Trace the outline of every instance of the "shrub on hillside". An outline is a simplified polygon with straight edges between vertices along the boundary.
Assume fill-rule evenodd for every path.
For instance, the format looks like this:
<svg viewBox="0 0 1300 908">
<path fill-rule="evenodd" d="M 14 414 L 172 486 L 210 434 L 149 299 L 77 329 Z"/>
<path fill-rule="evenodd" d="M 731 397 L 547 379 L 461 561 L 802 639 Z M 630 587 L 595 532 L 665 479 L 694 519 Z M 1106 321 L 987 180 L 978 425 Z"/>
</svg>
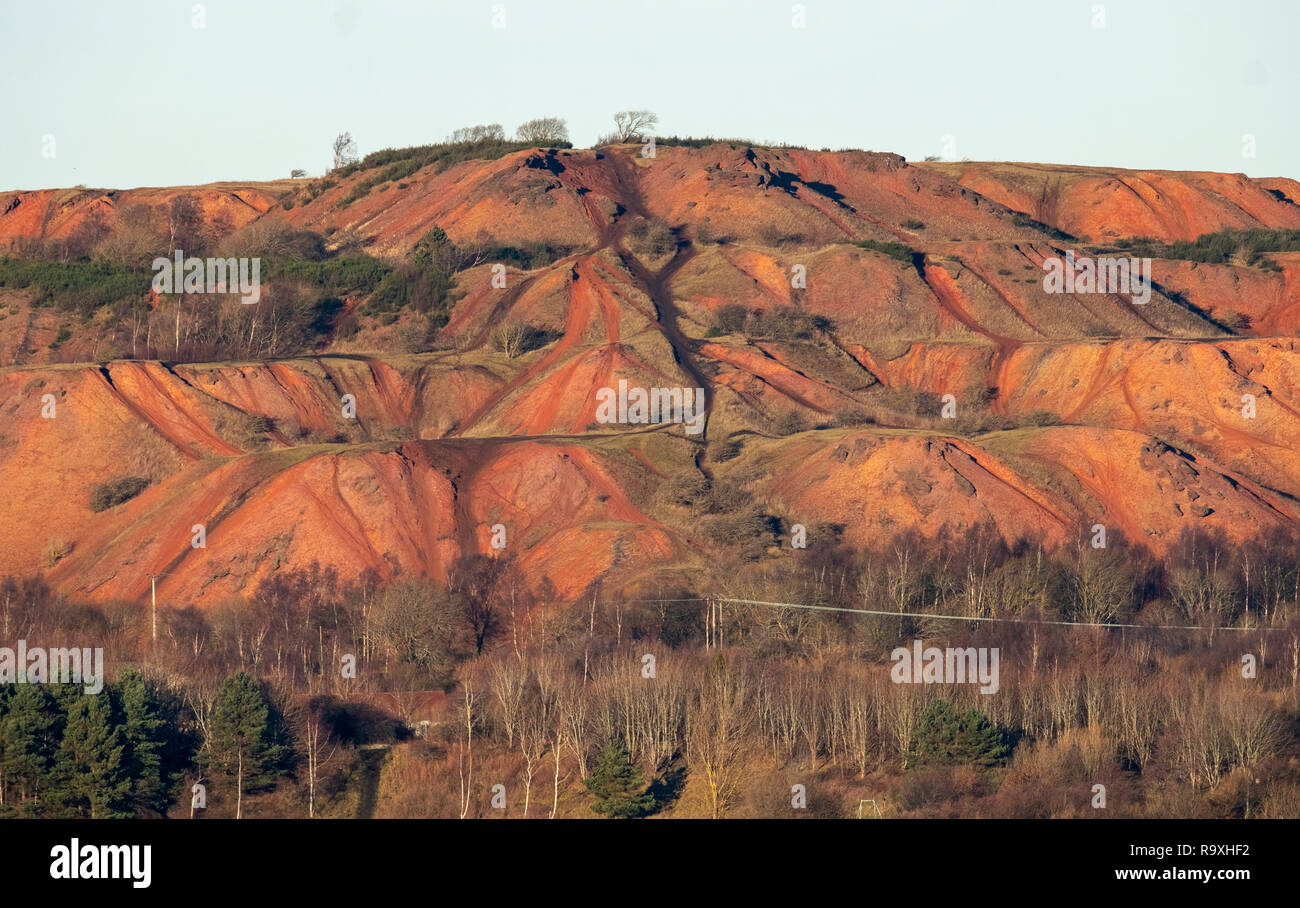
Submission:
<svg viewBox="0 0 1300 908">
<path fill-rule="evenodd" d="M 476 261 L 506 264 L 525 271 L 548 266 L 572 253 L 572 247 L 552 245 L 540 241 L 521 245 L 490 245 L 468 248 L 463 251 L 461 267 Z"/>
<path fill-rule="evenodd" d="M 135 497 L 151 484 L 148 478 L 135 476 L 117 478 L 95 486 L 91 495 L 89 504 L 91 511 L 100 512 L 121 504 Z"/>
<path fill-rule="evenodd" d="M 778 225 L 771 223 L 766 223 L 758 228 L 759 239 L 766 245 L 770 247 L 802 246 L 808 243 L 808 238 L 805 234 L 797 232 L 788 232 Z"/>
<path fill-rule="evenodd" d="M 735 303 L 728 303 L 718 308 L 714 313 L 714 326 L 716 333 L 721 335 L 737 333 L 743 330 L 747 318 L 750 311 L 742 305 Z"/>
<path fill-rule="evenodd" d="M 698 149 L 720 144 L 730 145 L 734 148 L 741 147 L 762 146 L 748 139 L 738 138 L 691 137 L 665 136 L 658 136 L 655 140 L 658 146 L 678 146 Z"/>
<path fill-rule="evenodd" d="M 148 293 L 153 272 L 110 262 L 79 262 L 69 263 L 8 258 L 0 258 L 0 288 L 36 288 L 39 292 L 33 301 L 32 306 L 52 306 L 89 317 L 97 308 L 123 300 L 143 297 Z"/>
<path fill-rule="evenodd" d="M 1075 240 L 1073 236 L 1067 233 L 1022 213 L 1016 212 L 1012 217 L 1013 226 L 1034 229 L 1045 233 L 1058 240 L 1065 241 Z"/>
<path fill-rule="evenodd" d="M 493 335 L 493 347 L 512 359 L 552 343 L 559 335 L 555 332 L 524 323 L 516 323 L 497 330 Z"/>
<path fill-rule="evenodd" d="M 674 251 L 676 247 L 676 239 L 667 223 L 661 218 L 656 217 L 651 219 L 639 218 L 632 221 L 627 228 L 628 243 L 638 255 L 661 257 Z"/>
<path fill-rule="evenodd" d="M 1242 332 L 1250 330 L 1252 323 L 1251 317 L 1247 314 L 1234 310 L 1227 310 L 1220 321 L 1225 327 L 1234 332 Z"/>
<path fill-rule="evenodd" d="M 913 262 L 914 250 L 904 244 L 890 241 L 863 240 L 853 244 L 860 248 L 881 253 L 909 265 Z"/>
<path fill-rule="evenodd" d="M 913 753 L 914 765 L 969 765 L 988 767 L 1004 764 L 1011 753 L 1002 732 L 979 710 L 972 708 L 960 711 L 946 700 L 936 699 L 929 703 L 919 718 Z"/>
<path fill-rule="evenodd" d="M 244 440 L 246 444 L 258 444 L 264 442 L 266 436 L 275 431 L 276 427 L 275 420 L 268 416 L 257 414 L 247 414 L 244 419 Z"/>
<path fill-rule="evenodd" d="M 41 561 L 45 567 L 52 567 L 69 554 L 73 548 L 72 543 L 61 537 L 57 537 L 49 541 L 42 551 Z"/>
<path fill-rule="evenodd" d="M 262 218 L 249 223 L 231 233 L 222 240 L 220 248 L 221 255 L 239 257 L 271 257 L 286 258 L 317 262 L 326 258 L 322 237 L 315 232 L 296 229 L 285 221 Z"/>
<path fill-rule="evenodd" d="M 882 405 L 890 410 L 907 415 L 929 418 L 939 418 L 942 404 L 941 396 L 933 392 L 907 387 L 888 388 L 883 386 L 876 391 L 876 396 Z"/>
<path fill-rule="evenodd" d="M 782 341 L 810 340 L 820 332 L 829 330 L 831 325 L 828 319 L 788 306 L 778 306 L 763 310 L 750 310 L 740 304 L 730 303 L 718 308 L 713 314 L 713 323 L 709 332 L 710 336 L 738 333 L 754 338 Z"/>
<path fill-rule="evenodd" d="M 801 310 L 785 306 L 778 306 L 765 310 L 752 312 L 746 320 L 744 331 L 751 337 L 782 341 L 805 340 L 813 338 L 818 332 L 828 330 L 831 324 L 823 317 L 813 315 Z"/>
<path fill-rule="evenodd" d="M 470 160 L 493 160 L 518 151 L 537 148 L 534 142 L 511 142 L 495 136 L 485 136 L 474 140 L 455 141 L 396 149 L 384 149 L 368 154 L 358 163 L 338 171 L 339 175 L 344 177 L 359 171 L 402 164 L 402 168 L 389 171 L 394 174 L 406 172 L 410 174 L 431 165 L 436 165 L 435 172 L 440 172 L 457 163 Z M 562 141 L 553 143 L 551 147 L 560 148 L 572 148 L 571 142 Z M 392 176 L 387 179 L 402 179 L 402 176 Z"/>
<path fill-rule="evenodd" d="M 1164 258 L 1218 264 L 1231 264 L 1236 261 L 1270 270 L 1271 261 L 1263 253 L 1300 251 L 1300 230 L 1272 229 L 1226 230 L 1203 234 L 1194 241 L 1162 244 L 1148 237 L 1125 238 L 1116 242 L 1115 247 L 1137 257 Z"/>
</svg>

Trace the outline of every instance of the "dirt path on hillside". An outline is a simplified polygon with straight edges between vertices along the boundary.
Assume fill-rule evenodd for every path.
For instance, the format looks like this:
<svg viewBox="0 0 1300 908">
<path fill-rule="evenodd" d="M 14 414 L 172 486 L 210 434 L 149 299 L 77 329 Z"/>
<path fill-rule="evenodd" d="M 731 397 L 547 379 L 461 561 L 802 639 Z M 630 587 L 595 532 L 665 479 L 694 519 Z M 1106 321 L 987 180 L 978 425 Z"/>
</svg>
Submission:
<svg viewBox="0 0 1300 908">
<path fill-rule="evenodd" d="M 707 458 L 707 436 L 714 398 L 713 384 L 696 362 L 694 349 L 678 325 L 678 314 L 669 289 L 671 279 L 696 253 L 693 243 L 685 236 L 681 228 L 669 227 L 676 241 L 676 249 L 671 260 L 656 272 L 651 272 L 623 246 L 621 228 L 612 238 L 612 247 L 636 282 L 654 304 L 659 327 L 673 349 L 675 363 L 689 375 L 697 387 L 705 389 L 705 421 L 699 437 L 701 444 L 695 458 L 695 465 L 710 482 L 714 477 L 705 462 Z M 629 212 L 643 218 L 651 217 L 634 176 L 630 174 L 628 163 L 611 150 L 610 161 Z"/>
<path fill-rule="evenodd" d="M 929 263 L 922 252 L 913 255 L 913 263 L 920 277 L 930 290 L 943 311 L 973 332 L 990 340 L 995 345 L 995 353 L 990 362 L 985 383 L 988 388 L 995 390 L 989 407 L 996 413 L 1004 413 L 1003 389 L 1000 384 L 1007 360 L 1024 342 L 1017 339 L 996 334 L 982 327 L 966 307 L 964 295 L 946 269 L 940 265 Z"/>
</svg>

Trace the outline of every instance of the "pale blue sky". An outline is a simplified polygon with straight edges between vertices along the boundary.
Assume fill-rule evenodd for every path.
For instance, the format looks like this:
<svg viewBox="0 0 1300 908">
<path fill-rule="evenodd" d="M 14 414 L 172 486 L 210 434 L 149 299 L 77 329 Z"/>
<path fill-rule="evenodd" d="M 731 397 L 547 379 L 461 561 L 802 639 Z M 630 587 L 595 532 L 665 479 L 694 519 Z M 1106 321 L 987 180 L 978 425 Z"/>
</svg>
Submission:
<svg viewBox="0 0 1300 908">
<path fill-rule="evenodd" d="M 942 136 L 953 136 L 955 158 L 1212 170 L 1300 177 L 1300 57 L 1292 43 L 1300 32 L 1300 4 L 1294 0 L 1109 0 L 1103 28 L 1093 28 L 1095 0 L 843 0 L 806 0 L 806 29 L 794 29 L 790 0 L 309 0 L 208 0 L 205 29 L 192 28 L 193 0 L 0 0 L 0 80 L 4 109 L 0 149 L 0 190 L 72 186 L 129 187 L 277 178 L 298 166 L 318 175 L 328 166 L 333 135 L 350 129 L 362 151 L 440 141 L 459 126 L 500 121 L 510 133 L 523 119 L 550 114 L 567 118 L 574 143 L 584 147 L 609 128 L 614 110 L 643 106 L 660 114 L 660 134 L 734 136 L 807 145 L 894 151 L 914 160 L 943 152 Z M 1242 136 L 1255 135 L 1256 158 L 1244 158 Z M 54 137 L 54 158 L 42 156 L 46 134 Z M 505 28 L 492 27 L 497 5 L 505 10 Z"/>
</svg>

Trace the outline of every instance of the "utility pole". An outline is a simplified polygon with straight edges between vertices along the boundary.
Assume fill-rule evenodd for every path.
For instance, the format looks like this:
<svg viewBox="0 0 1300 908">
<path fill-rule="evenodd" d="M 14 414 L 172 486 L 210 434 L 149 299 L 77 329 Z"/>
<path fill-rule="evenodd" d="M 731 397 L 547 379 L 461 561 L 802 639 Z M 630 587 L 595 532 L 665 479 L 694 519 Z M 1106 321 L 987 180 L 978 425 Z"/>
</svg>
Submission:
<svg viewBox="0 0 1300 908">
<path fill-rule="evenodd" d="M 168 572 L 162 572 L 151 575 L 151 634 L 153 643 L 156 648 L 157 636 L 157 611 L 156 582 L 158 578 L 168 576 Z"/>
</svg>

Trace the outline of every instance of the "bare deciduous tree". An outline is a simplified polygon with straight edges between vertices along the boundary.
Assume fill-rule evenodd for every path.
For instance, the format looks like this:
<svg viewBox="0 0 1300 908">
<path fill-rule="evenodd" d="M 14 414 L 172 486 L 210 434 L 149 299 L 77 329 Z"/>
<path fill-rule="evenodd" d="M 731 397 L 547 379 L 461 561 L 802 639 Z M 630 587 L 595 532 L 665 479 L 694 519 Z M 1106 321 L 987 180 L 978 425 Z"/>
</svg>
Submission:
<svg viewBox="0 0 1300 908">
<path fill-rule="evenodd" d="M 907 768 L 915 739 L 920 715 L 928 700 L 923 688 L 906 685 L 893 696 L 885 698 L 882 720 L 885 732 L 893 746 L 894 753 L 903 769 Z"/>
<path fill-rule="evenodd" d="M 492 339 L 494 346 L 509 358 L 514 359 L 523 353 L 531 330 L 530 326 L 521 322 L 516 322 L 498 329 L 494 334 Z"/>
<path fill-rule="evenodd" d="M 1132 604 L 1134 588 L 1134 578 L 1128 561 L 1119 549 L 1098 549 L 1082 546 L 1078 550 L 1078 557 L 1068 578 L 1073 600 L 1071 614 L 1074 620 L 1091 623 L 1109 623 L 1125 613 Z"/>
<path fill-rule="evenodd" d="M 1233 765 L 1249 767 L 1277 752 L 1286 738 L 1279 715 L 1255 693 L 1248 693 L 1239 687 L 1233 687 L 1216 698 L 1216 705 L 1221 718 Z"/>
<path fill-rule="evenodd" d="M 527 121 L 518 127 L 516 135 L 520 141 L 534 143 L 540 145 L 548 145 L 567 142 L 569 138 L 566 121 L 560 118 L 552 117 L 543 117 Z"/>
<path fill-rule="evenodd" d="M 194 253 L 199 252 L 202 245 L 203 214 L 199 197 L 193 193 L 184 193 L 172 198 L 167 206 L 167 214 L 169 234 L 168 244 L 170 249 L 179 249 Z"/>
<path fill-rule="evenodd" d="M 519 750 L 525 762 L 524 777 L 525 789 L 524 818 L 528 818 L 530 806 L 532 781 L 549 744 L 548 721 L 549 703 L 534 689 L 527 698 L 522 713 L 518 731 L 518 740 Z"/>
<path fill-rule="evenodd" d="M 357 146 L 350 132 L 343 132 L 336 137 L 333 143 L 333 169 L 337 169 L 357 162 L 358 158 L 357 151 Z"/>
<path fill-rule="evenodd" d="M 484 141 L 504 141 L 505 137 L 504 130 L 500 124 L 482 124 L 473 126 L 460 128 L 456 130 L 449 136 L 447 141 L 454 144 L 483 142 Z"/>
<path fill-rule="evenodd" d="M 74 229 L 65 242 L 66 259 L 75 260 L 83 256 L 89 256 L 96 248 L 112 231 L 102 209 L 96 207 L 90 211 L 89 215 Z"/>
<path fill-rule="evenodd" d="M 307 758 L 307 771 L 309 811 L 309 818 L 314 818 L 315 796 L 322 769 L 331 761 L 337 751 L 330 743 L 330 731 L 319 710 L 309 704 L 303 709 L 299 722 L 301 739 Z"/>
<path fill-rule="evenodd" d="M 588 758 L 592 745 L 592 715 L 591 702 L 586 695 L 586 688 L 582 679 L 567 677 L 557 685 L 557 706 L 562 719 L 562 733 L 565 745 L 571 750 L 578 764 L 580 777 L 587 778 Z"/>
<path fill-rule="evenodd" d="M 479 702 L 478 681 L 473 671 L 466 671 L 461 680 L 461 692 L 462 696 L 459 713 L 465 730 L 465 738 L 463 746 L 459 748 L 460 811 L 459 816 L 462 820 L 468 815 L 472 800 L 473 742 L 473 732 L 475 724 L 479 721 Z"/>
<path fill-rule="evenodd" d="M 658 118 L 656 114 L 648 110 L 627 110 L 614 113 L 615 127 L 615 134 L 619 143 L 640 142 L 645 138 L 645 134 L 658 124 Z"/>
<path fill-rule="evenodd" d="M 381 593 L 373 619 L 375 637 L 385 646 L 385 666 L 393 656 L 427 671 L 435 680 L 443 681 L 449 678 L 454 664 L 453 643 L 458 616 L 455 604 L 444 591 L 413 579 L 394 584 Z"/>
<path fill-rule="evenodd" d="M 1135 673 L 1130 676 L 1118 678 L 1114 686 L 1113 719 L 1108 724 L 1115 726 L 1115 733 L 1122 755 L 1141 771 L 1152 759 L 1161 725 L 1161 716 L 1163 712 L 1162 697 L 1149 681 Z"/>
<path fill-rule="evenodd" d="M 1216 716 L 1205 710 L 1197 710 L 1183 725 L 1179 732 L 1177 755 L 1176 760 L 1192 785 L 1214 788 L 1228 769 L 1228 743 Z"/>
<path fill-rule="evenodd" d="M 496 717 L 507 737 L 507 746 L 513 747 L 523 718 L 525 700 L 528 688 L 529 672 L 527 667 L 518 660 L 505 660 L 493 664 L 488 676 L 488 685 L 496 704 Z"/>
<path fill-rule="evenodd" d="M 1234 616 L 1238 597 L 1235 580 L 1217 552 L 1202 552 L 1193 564 L 1176 567 L 1169 571 L 1169 587 L 1172 598 L 1189 620 L 1199 623 L 1206 622 L 1212 627 L 1228 624 Z"/>
<path fill-rule="evenodd" d="M 701 686 L 692 709 L 687 713 L 686 740 L 690 763 L 699 769 L 704 779 L 708 806 L 713 819 L 722 817 L 736 796 L 741 782 L 741 771 L 748 747 L 746 736 L 752 721 L 747 680 L 743 670 L 728 666 L 720 655 L 709 668 L 709 677 Z"/>
</svg>

